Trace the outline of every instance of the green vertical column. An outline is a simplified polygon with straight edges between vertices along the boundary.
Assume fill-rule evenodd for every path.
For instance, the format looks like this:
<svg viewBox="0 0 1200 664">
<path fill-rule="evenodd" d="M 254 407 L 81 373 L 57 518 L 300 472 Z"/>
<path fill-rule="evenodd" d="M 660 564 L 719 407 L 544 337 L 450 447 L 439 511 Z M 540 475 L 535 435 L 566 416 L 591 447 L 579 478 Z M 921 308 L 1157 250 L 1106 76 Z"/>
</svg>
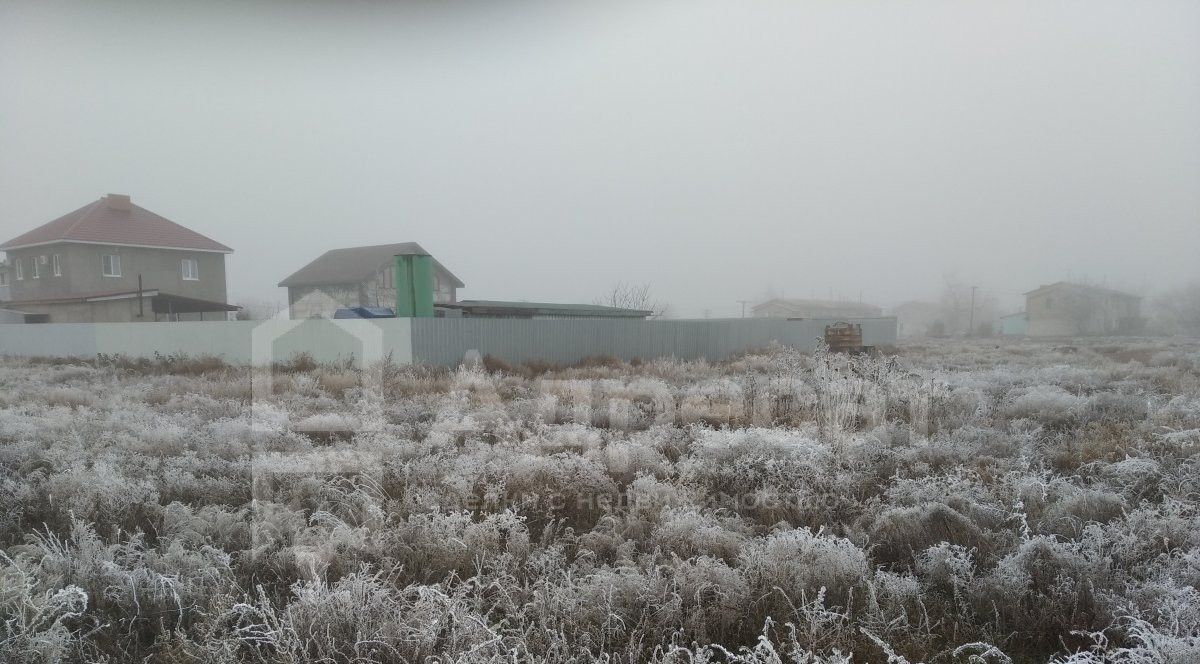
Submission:
<svg viewBox="0 0 1200 664">
<path fill-rule="evenodd" d="M 412 255 L 412 278 L 415 308 L 413 316 L 418 317 L 434 317 L 433 266 L 432 257 L 428 255 Z"/>
<path fill-rule="evenodd" d="M 398 317 L 433 317 L 433 290 L 432 257 L 428 255 L 397 255 L 395 259 L 396 303 L 396 313 Z"/>
</svg>

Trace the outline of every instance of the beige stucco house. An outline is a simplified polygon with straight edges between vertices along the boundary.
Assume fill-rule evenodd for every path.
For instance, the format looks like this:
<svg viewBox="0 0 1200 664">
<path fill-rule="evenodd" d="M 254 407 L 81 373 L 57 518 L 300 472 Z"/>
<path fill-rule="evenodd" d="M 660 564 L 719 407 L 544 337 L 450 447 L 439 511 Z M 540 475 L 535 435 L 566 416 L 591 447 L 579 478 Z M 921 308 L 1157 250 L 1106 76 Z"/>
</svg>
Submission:
<svg viewBox="0 0 1200 664">
<path fill-rule="evenodd" d="M 1025 293 L 1026 335 L 1033 337 L 1062 336 L 1086 336 L 1132 334 L 1140 331 L 1144 322 L 1140 310 L 1141 300 L 1140 296 L 1097 286 L 1067 282 L 1055 282 Z"/>
</svg>

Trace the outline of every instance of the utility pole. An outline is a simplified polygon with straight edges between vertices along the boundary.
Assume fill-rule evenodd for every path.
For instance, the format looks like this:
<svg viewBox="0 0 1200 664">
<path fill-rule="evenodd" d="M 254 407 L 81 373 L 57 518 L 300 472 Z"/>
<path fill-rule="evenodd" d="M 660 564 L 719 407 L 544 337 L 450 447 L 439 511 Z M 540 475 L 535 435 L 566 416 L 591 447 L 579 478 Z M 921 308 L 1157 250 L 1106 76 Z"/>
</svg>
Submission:
<svg viewBox="0 0 1200 664">
<path fill-rule="evenodd" d="M 975 305 L 977 286 L 971 286 L 971 306 L 969 318 L 969 324 L 968 337 L 973 337 L 975 333 L 974 330 L 974 323 Z"/>
<path fill-rule="evenodd" d="M 741 313 L 741 317 L 744 318 L 746 317 L 746 305 L 752 301 L 745 300 L 737 300 L 742 306 Z"/>
</svg>

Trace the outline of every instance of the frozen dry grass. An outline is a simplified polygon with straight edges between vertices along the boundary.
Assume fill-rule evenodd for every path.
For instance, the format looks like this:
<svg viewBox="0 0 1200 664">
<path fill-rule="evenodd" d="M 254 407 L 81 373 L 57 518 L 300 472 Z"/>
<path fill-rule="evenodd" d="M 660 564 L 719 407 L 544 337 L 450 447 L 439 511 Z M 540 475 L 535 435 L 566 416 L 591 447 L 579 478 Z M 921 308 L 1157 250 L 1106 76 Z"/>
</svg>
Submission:
<svg viewBox="0 0 1200 664">
<path fill-rule="evenodd" d="M 582 367 L 443 371 L 382 365 L 365 372 L 298 361 L 264 375 L 203 358 L 77 363 L 0 362 L 0 655 L 4 661 L 285 662 L 551 661 L 772 662 L 1200 662 L 1200 456 L 1200 343 L 1129 341 L 1071 345 L 951 343 L 904 347 L 895 359 L 803 356 L 777 349 L 723 363 L 594 361 Z"/>
</svg>

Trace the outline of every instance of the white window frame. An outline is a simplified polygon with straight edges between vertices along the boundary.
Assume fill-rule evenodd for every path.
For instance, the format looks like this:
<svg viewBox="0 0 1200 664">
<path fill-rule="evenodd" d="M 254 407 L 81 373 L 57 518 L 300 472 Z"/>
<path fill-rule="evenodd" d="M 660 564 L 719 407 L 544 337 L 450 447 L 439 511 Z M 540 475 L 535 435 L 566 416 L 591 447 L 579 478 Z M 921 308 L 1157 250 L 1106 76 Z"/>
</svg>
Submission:
<svg viewBox="0 0 1200 664">
<path fill-rule="evenodd" d="M 32 270 L 31 279 L 40 279 L 40 272 L 38 259 L 35 255 L 31 261 L 32 265 Z"/>
<path fill-rule="evenodd" d="M 121 258 L 119 254 L 106 254 L 102 256 L 102 277 L 118 278 L 122 276 Z"/>
<path fill-rule="evenodd" d="M 20 258 L 14 260 L 14 264 L 15 278 L 18 282 L 24 280 L 24 275 L 23 264 Z"/>
<path fill-rule="evenodd" d="M 198 264 L 197 259 L 191 258 L 185 258 L 181 260 L 181 271 L 182 279 L 186 281 L 199 281 Z"/>
<path fill-rule="evenodd" d="M 4 270 L 0 270 L 0 287 L 9 285 L 8 282 L 8 273 Z"/>
<path fill-rule="evenodd" d="M 53 254 L 51 258 L 52 272 L 53 276 L 58 277 L 62 276 L 61 262 L 59 254 Z"/>
</svg>

